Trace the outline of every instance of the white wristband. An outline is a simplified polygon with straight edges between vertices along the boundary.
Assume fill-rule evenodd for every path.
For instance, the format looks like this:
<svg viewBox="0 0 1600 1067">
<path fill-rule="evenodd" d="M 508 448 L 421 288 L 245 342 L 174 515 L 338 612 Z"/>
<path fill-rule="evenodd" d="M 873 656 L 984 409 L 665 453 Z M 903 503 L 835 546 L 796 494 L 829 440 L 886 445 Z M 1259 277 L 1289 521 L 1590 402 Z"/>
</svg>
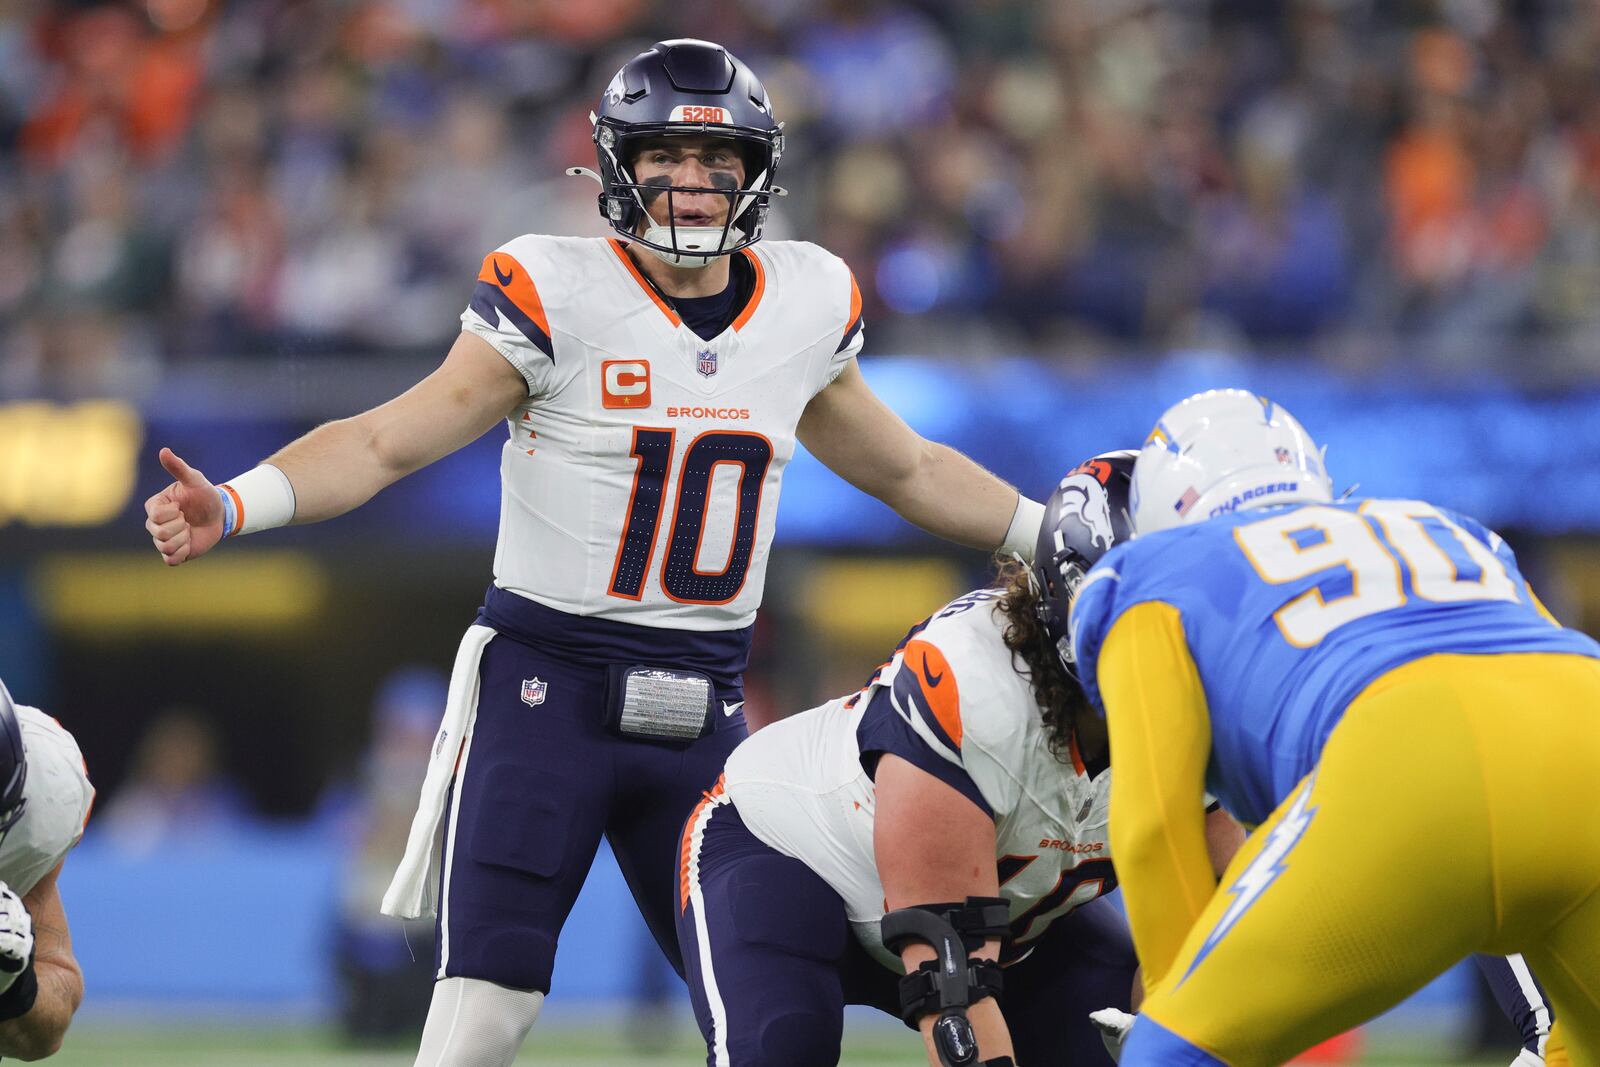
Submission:
<svg viewBox="0 0 1600 1067">
<path fill-rule="evenodd" d="M 1016 509 L 1000 550 L 1013 552 L 1031 564 L 1035 555 L 1039 533 L 1045 517 L 1045 505 L 1019 494 Z"/>
<path fill-rule="evenodd" d="M 269 464 L 262 464 L 218 487 L 224 497 L 225 508 L 231 503 L 231 522 L 227 522 L 227 536 L 251 533 L 286 525 L 293 519 L 295 511 L 295 493 L 288 477 L 278 468 Z"/>
</svg>

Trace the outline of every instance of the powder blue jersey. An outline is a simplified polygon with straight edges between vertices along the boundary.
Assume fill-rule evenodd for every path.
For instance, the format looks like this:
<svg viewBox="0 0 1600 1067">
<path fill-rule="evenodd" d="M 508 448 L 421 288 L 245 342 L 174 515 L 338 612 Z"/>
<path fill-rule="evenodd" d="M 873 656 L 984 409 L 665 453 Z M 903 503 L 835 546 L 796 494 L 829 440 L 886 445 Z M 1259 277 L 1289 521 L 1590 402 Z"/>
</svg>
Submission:
<svg viewBox="0 0 1600 1067">
<path fill-rule="evenodd" d="M 1476 521 L 1419 501 L 1373 499 L 1253 510 L 1159 532 L 1117 546 L 1091 571 L 1074 604 L 1071 631 L 1081 676 L 1091 700 L 1101 707 L 1095 664 L 1106 635 L 1125 610 L 1152 600 L 1176 607 L 1207 699 L 1213 740 L 1206 785 L 1236 817 L 1249 824 L 1260 823 L 1315 765 L 1326 738 L 1352 700 L 1375 679 L 1400 665 L 1431 654 L 1567 653 L 1600 658 L 1600 645 L 1586 635 L 1554 625 L 1537 608 L 1508 545 Z"/>
</svg>

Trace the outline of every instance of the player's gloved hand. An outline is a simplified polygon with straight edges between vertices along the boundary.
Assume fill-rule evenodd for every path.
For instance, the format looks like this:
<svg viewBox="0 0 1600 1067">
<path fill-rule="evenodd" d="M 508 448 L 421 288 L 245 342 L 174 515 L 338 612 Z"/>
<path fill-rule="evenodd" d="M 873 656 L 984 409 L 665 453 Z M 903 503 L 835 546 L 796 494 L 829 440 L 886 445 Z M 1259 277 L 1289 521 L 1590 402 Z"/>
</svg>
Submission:
<svg viewBox="0 0 1600 1067">
<path fill-rule="evenodd" d="M 1545 1067 L 1545 1059 L 1535 1051 L 1523 1048 L 1509 1067 Z"/>
<path fill-rule="evenodd" d="M 216 487 L 168 448 L 163 448 L 158 456 L 162 465 L 176 481 L 144 502 L 147 515 L 146 528 L 166 565 L 175 566 L 204 554 L 221 540 L 223 533 L 224 509 Z"/>
<path fill-rule="evenodd" d="M 4 883 L 0 881 L 0 994 L 8 990 L 25 968 L 33 953 L 34 939 L 31 927 L 31 917 L 22 899 Z"/>
<path fill-rule="evenodd" d="M 1120 1062 L 1121 1049 L 1129 1030 L 1138 1016 L 1113 1008 L 1107 1008 L 1089 1013 L 1089 1019 L 1100 1032 L 1103 1043 L 1114 1061 Z"/>
</svg>

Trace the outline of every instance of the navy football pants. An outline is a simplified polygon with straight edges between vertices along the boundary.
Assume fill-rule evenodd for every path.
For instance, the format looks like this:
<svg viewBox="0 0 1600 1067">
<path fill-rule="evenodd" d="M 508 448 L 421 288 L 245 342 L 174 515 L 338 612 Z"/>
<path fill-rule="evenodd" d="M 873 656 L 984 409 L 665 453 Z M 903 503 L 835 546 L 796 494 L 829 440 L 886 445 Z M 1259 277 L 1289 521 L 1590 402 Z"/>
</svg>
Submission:
<svg viewBox="0 0 1600 1067">
<path fill-rule="evenodd" d="M 869 956 L 850 931 L 842 899 L 808 866 L 765 845 L 746 828 L 732 803 L 715 807 L 704 827 L 680 904 L 678 928 L 696 1018 L 707 1043 L 709 1067 L 827 1067 L 840 1061 L 844 1005 L 862 1003 L 898 1016 L 897 975 Z M 1126 923 L 1114 904 L 1102 898 L 1054 921 L 1028 957 L 1006 969 L 1003 1009 L 1014 1042 L 1017 1061 L 1027 1067 L 1099 1067 L 1113 1063 L 1086 1015 L 1105 1006 L 1128 1010 L 1137 962 Z M 907 1034 L 908 1045 L 920 1045 L 920 1037 Z"/>
<path fill-rule="evenodd" d="M 681 826 L 704 790 L 716 780 L 729 753 L 746 734 L 742 713 L 718 717 L 718 732 L 690 744 L 624 739 L 606 731 L 603 724 L 604 672 L 500 635 L 489 641 L 479 665 L 480 689 L 476 718 L 458 767 L 447 825 L 439 904 L 436 976 L 485 979 L 508 987 L 549 992 L 558 936 L 589 870 L 603 834 L 609 841 L 642 915 L 675 969 L 683 974 L 674 927 L 676 854 Z M 542 702 L 531 705 L 523 700 L 523 682 L 535 678 L 545 683 Z M 719 703 L 743 700 L 739 689 L 718 688 Z"/>
</svg>

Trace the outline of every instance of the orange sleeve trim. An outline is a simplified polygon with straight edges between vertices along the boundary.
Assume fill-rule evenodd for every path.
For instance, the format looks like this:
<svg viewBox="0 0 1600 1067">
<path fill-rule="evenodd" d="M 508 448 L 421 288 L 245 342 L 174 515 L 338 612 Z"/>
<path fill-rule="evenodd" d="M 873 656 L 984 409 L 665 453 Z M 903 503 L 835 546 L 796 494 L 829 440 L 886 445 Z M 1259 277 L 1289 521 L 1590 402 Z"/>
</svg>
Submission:
<svg viewBox="0 0 1600 1067">
<path fill-rule="evenodd" d="M 549 322 L 531 277 L 511 255 L 497 252 L 486 257 L 476 280 L 497 286 L 512 302 L 520 310 L 542 330 L 547 338 L 550 334 Z"/>
<path fill-rule="evenodd" d="M 915 638 L 907 644 L 903 659 L 904 667 L 915 672 L 917 683 L 938 725 L 950 739 L 959 754 L 963 735 L 958 688 L 954 674 L 942 653 L 934 644 Z"/>
<path fill-rule="evenodd" d="M 680 912 L 686 910 L 690 897 L 690 871 L 693 848 L 693 837 L 696 825 L 704 809 L 718 800 L 725 793 L 725 775 L 721 775 L 711 790 L 703 794 L 703 798 L 692 811 L 685 825 L 681 840 L 679 870 L 679 886 Z"/>
<path fill-rule="evenodd" d="M 732 328 L 736 331 L 741 330 L 754 314 L 764 294 L 765 282 L 765 271 L 760 257 L 750 248 L 742 249 L 742 254 L 747 257 L 754 271 L 754 287 L 745 307 L 732 324 Z"/>
<path fill-rule="evenodd" d="M 240 497 L 230 484 L 224 483 L 220 487 L 233 501 L 235 508 L 235 523 L 229 536 L 237 536 L 245 524 L 245 509 Z"/>
<path fill-rule="evenodd" d="M 846 332 L 853 328 L 859 320 L 862 312 L 862 299 L 857 281 L 853 271 L 850 271 L 851 295 L 850 309 Z"/>
<path fill-rule="evenodd" d="M 643 275 L 626 251 L 622 241 L 613 238 L 608 241 L 618 258 L 640 287 L 650 298 L 674 326 L 681 326 L 681 318 L 661 297 Z"/>
</svg>

